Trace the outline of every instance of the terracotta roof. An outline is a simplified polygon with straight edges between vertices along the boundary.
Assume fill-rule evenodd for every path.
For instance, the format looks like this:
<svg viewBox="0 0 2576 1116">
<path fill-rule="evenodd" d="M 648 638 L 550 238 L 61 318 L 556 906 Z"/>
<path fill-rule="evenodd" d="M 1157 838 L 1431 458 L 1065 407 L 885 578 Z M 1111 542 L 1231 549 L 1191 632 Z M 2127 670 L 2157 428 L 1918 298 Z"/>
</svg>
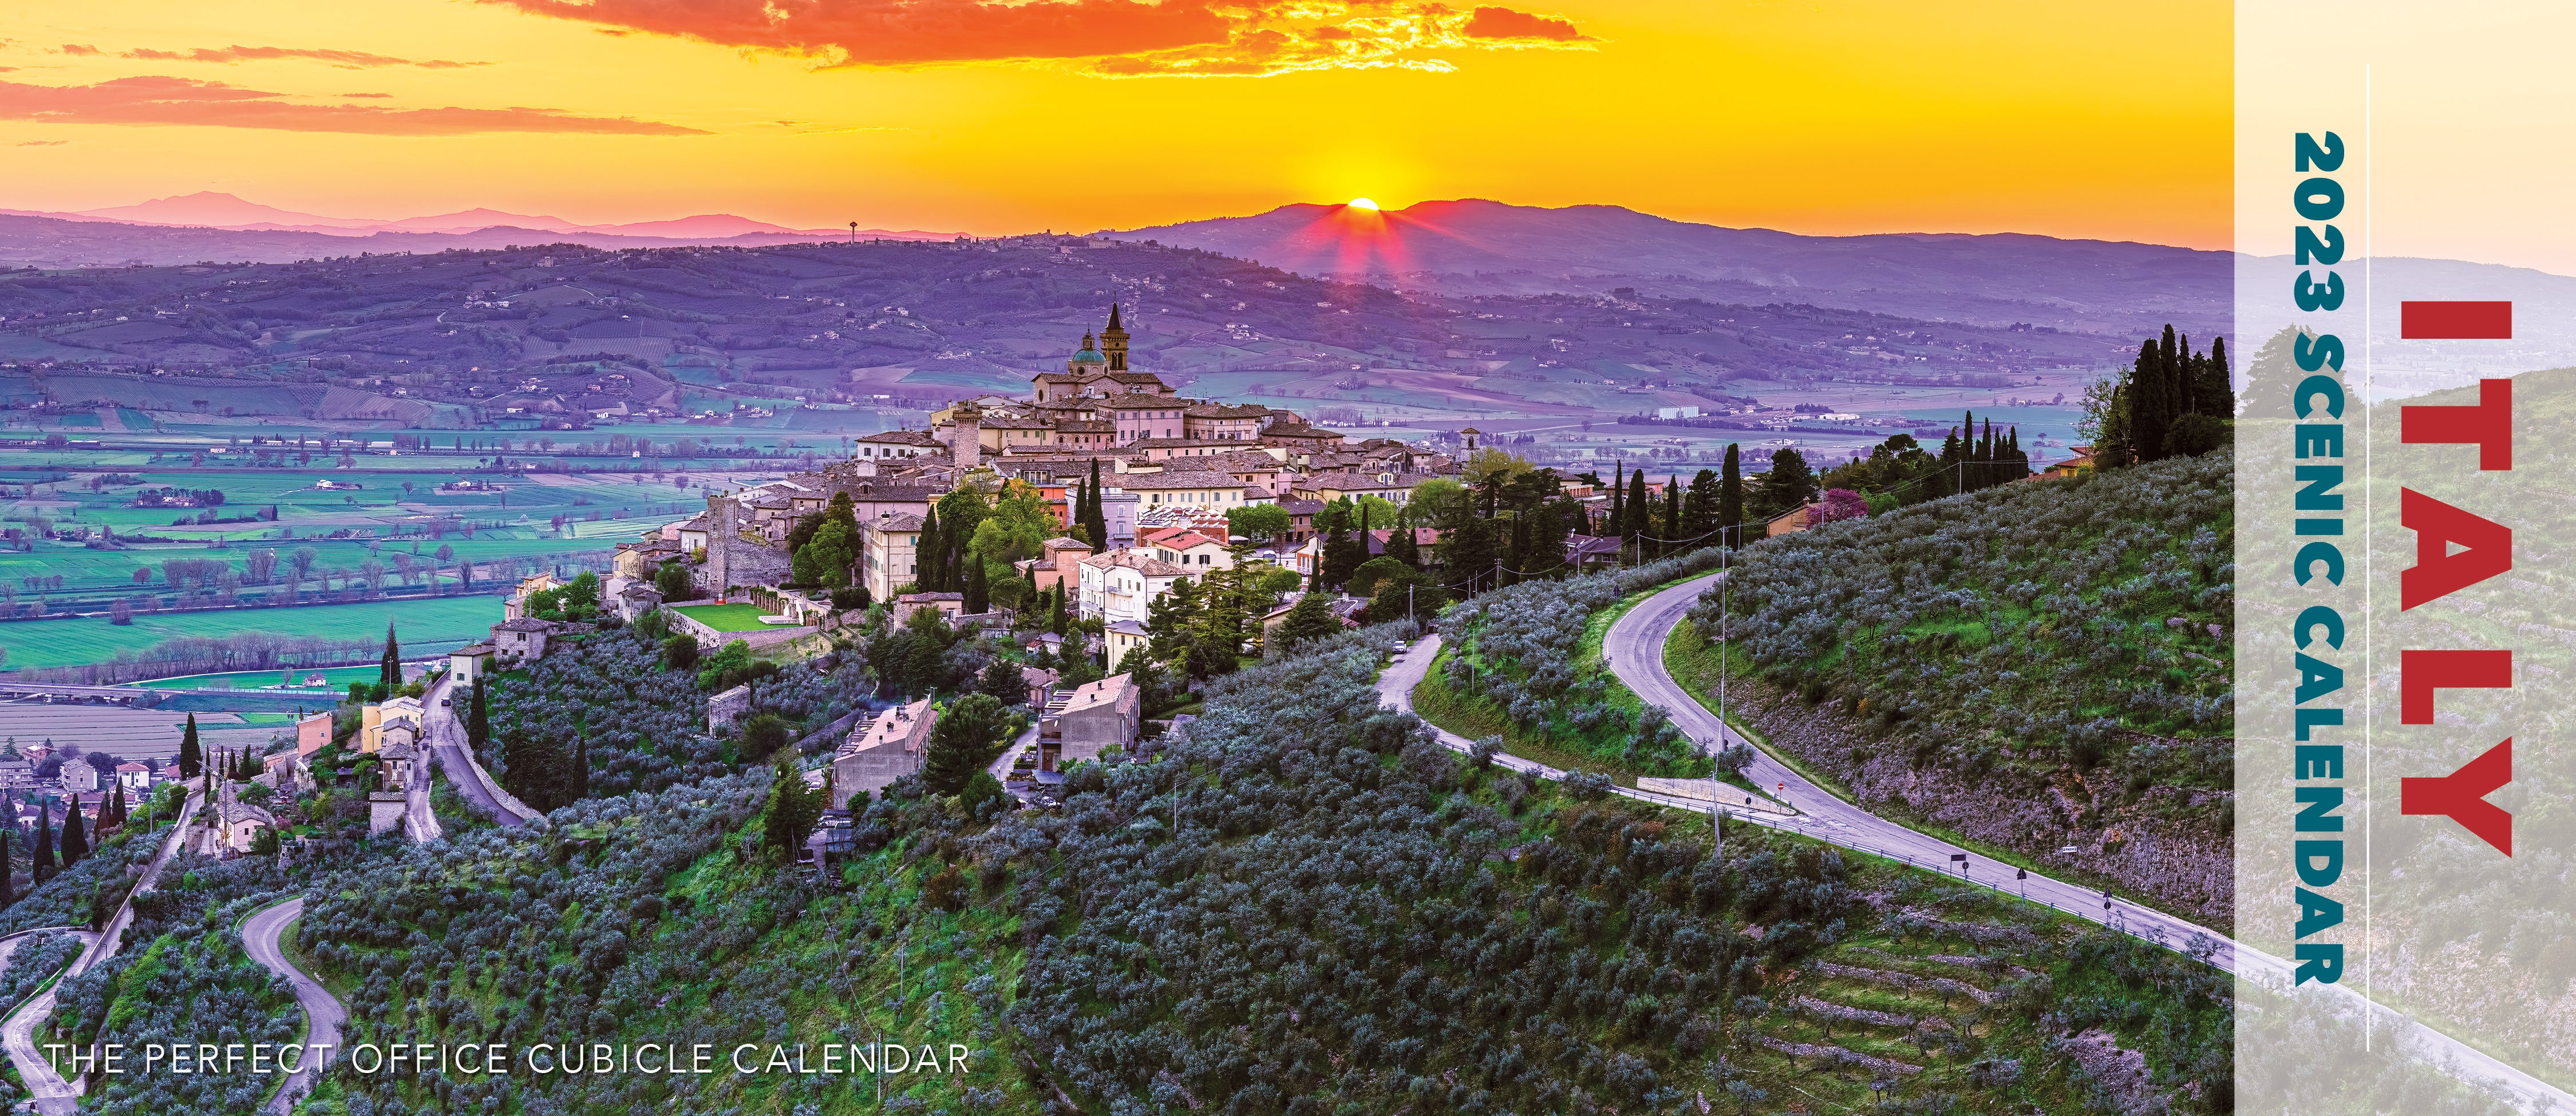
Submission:
<svg viewBox="0 0 2576 1116">
<path fill-rule="evenodd" d="M 899 444 L 921 446 L 937 446 L 941 444 L 928 432 L 904 430 L 884 432 L 859 437 L 856 441 L 864 443 Z"/>
<path fill-rule="evenodd" d="M 1092 556 L 1082 560 L 1083 565 L 1104 570 L 1112 568 L 1127 568 L 1149 577 L 1188 576 L 1188 571 L 1176 565 L 1130 550 L 1121 550 Z"/>
<path fill-rule="evenodd" d="M 1055 550 L 1080 549 L 1088 551 L 1092 548 L 1088 542 L 1063 536 L 1059 536 L 1044 541 L 1041 545 L 1042 550 L 1051 549 Z"/>
<path fill-rule="evenodd" d="M 1263 405 L 1254 404 L 1232 405 L 1210 401 L 1194 401 L 1188 407 L 1186 413 L 1191 417 L 1240 418 L 1262 418 L 1269 414 L 1270 409 Z"/>
</svg>

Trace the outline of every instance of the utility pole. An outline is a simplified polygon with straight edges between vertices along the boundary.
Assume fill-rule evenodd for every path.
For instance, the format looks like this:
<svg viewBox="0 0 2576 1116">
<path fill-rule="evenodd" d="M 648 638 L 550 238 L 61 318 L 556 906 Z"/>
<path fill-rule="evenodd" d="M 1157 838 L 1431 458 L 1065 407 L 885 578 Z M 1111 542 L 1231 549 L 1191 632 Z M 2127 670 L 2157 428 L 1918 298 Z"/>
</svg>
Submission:
<svg viewBox="0 0 2576 1116">
<path fill-rule="evenodd" d="M 1721 756 L 1727 749 L 1727 725 L 1725 717 L 1725 702 L 1727 658 L 1731 653 L 1731 647 L 1727 644 L 1728 622 L 1727 612 L 1728 584 L 1731 580 L 1731 551 L 1722 552 L 1719 578 L 1721 589 L 1721 671 L 1719 691 L 1719 712 L 1720 730 L 1716 743 Z M 1712 766 L 1713 858 L 1722 850 L 1722 810 L 1717 806 L 1720 786 L 1718 769 Z"/>
</svg>

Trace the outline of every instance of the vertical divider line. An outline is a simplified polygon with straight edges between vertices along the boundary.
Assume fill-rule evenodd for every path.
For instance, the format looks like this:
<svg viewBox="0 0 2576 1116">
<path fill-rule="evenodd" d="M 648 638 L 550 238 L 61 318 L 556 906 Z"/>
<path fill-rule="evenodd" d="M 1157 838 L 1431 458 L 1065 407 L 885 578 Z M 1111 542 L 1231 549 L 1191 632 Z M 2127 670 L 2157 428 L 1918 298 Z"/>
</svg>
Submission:
<svg viewBox="0 0 2576 1116">
<path fill-rule="evenodd" d="M 2363 780 L 2362 810 L 2364 915 L 2363 920 L 2362 993 L 2365 1001 L 2371 1001 L 2374 950 L 2372 830 L 2375 826 L 2375 784 L 2372 765 L 2376 702 L 2374 544 L 2375 540 L 2372 406 L 2375 396 L 2375 363 L 2373 357 L 2376 289 L 2373 284 L 2372 164 L 2375 157 L 2373 126 L 2373 77 L 2370 63 L 2363 64 L 2364 121 L 2362 230 L 2363 258 L 2362 306 L 2364 315 L 2362 372 L 2363 468 L 2364 519 L 2361 528 L 2364 567 Z M 2376 1012 L 2364 1010 L 2365 1053 L 2372 1050 Z"/>
</svg>

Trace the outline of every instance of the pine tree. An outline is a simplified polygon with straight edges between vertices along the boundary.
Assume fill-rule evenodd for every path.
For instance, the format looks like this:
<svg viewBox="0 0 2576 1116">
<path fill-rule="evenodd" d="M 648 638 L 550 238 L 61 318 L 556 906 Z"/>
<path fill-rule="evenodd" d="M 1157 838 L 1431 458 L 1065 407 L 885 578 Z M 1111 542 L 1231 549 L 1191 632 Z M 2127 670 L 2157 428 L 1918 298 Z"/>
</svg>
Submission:
<svg viewBox="0 0 2576 1116">
<path fill-rule="evenodd" d="M 989 695 L 977 693 L 962 697 L 941 714 L 928 745 L 923 776 L 930 792 L 940 795 L 957 794 L 975 774 L 982 772 L 998 753 L 1004 723 L 1002 705 Z"/>
<path fill-rule="evenodd" d="M 192 778 L 199 774 L 203 764 L 203 756 L 195 714 L 190 713 L 187 718 L 179 751 L 178 762 L 182 778 Z"/>
<path fill-rule="evenodd" d="M 76 792 L 71 798 L 63 826 L 60 845 L 63 867 L 68 868 L 76 864 L 87 856 L 89 851 L 89 841 L 84 829 L 80 796 Z"/>
<path fill-rule="evenodd" d="M 380 700 L 391 696 L 401 684 L 401 672 L 398 646 L 394 623 L 389 620 L 381 662 L 377 693 Z"/>
<path fill-rule="evenodd" d="M 1447 582 L 1462 597 L 1471 595 L 1483 588 L 1491 588 L 1498 556 L 1491 520 L 1471 518 L 1451 532 L 1446 543 Z"/>
<path fill-rule="evenodd" d="M 1713 545 L 1718 541 L 1711 537 L 1719 525 L 1720 482 L 1715 471 L 1701 468 L 1691 482 L 1684 506 L 1684 537 L 1695 539 L 1694 546 Z"/>
<path fill-rule="evenodd" d="M 1738 444 L 1730 443 L 1725 452 L 1719 486 L 1716 511 L 1717 525 L 1726 532 L 1726 539 L 1729 547 L 1740 547 L 1744 542 L 1740 526 L 1745 519 L 1745 503 Z"/>
<path fill-rule="evenodd" d="M 1277 635 L 1277 649 L 1283 649 L 1336 634 L 1343 630 L 1340 621 L 1332 615 L 1326 594 L 1311 592 L 1300 598 L 1281 622 Z"/>
<path fill-rule="evenodd" d="M 50 798 L 41 798 L 39 828 L 31 861 L 31 877 L 33 884 L 40 885 L 52 878 L 58 870 L 55 860 L 53 835 L 50 811 Z"/>
<path fill-rule="evenodd" d="M 784 855 L 791 864 L 821 818 L 825 793 L 822 788 L 809 786 L 793 749 L 785 749 L 776 756 L 772 790 L 766 806 L 763 822 L 764 845 Z"/>
</svg>

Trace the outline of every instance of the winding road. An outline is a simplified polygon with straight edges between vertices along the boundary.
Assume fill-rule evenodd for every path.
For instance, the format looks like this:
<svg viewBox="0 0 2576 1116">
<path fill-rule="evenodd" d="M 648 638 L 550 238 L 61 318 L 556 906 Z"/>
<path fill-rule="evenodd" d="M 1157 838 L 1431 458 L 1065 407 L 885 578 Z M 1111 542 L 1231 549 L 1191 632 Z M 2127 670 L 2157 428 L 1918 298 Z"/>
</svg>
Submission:
<svg viewBox="0 0 2576 1116">
<path fill-rule="evenodd" d="M 459 712 L 449 703 L 460 696 L 451 672 L 424 698 L 431 755 L 470 808 L 506 827 L 522 825 L 530 817 L 506 805 L 497 789 L 489 784 L 483 771 L 469 757 Z M 413 812 L 427 814 L 427 795 L 425 789 L 414 799 Z"/>
<path fill-rule="evenodd" d="M 32 1094 L 34 1107 L 50 1116 L 63 1116 L 77 1111 L 76 1097 L 83 1091 L 81 1084 L 63 1079 L 34 1038 L 36 1027 L 52 1015 L 61 980 L 26 1002 L 0 1023 L 0 1044 Z M 69 980 L 117 953 L 124 932 L 133 920 L 132 896 L 154 889 L 162 869 L 174 853 L 185 830 L 204 799 L 202 793 L 191 793 L 184 801 L 180 814 L 111 921 L 64 970 L 62 980 Z"/>
<path fill-rule="evenodd" d="M 1870 813 L 1823 790 L 1757 747 L 1746 776 L 1757 785 L 1779 787 L 1774 796 L 1802 812 L 1791 816 L 1728 810 L 1730 819 L 1795 831 L 1836 845 L 1904 861 L 1926 869 L 1959 873 L 1962 878 L 2181 949 L 2199 940 L 2211 946 L 2210 963 L 2241 978 L 2280 988 L 2290 988 L 2294 969 L 2289 961 L 2232 941 L 2226 935 L 2163 912 L 2116 901 L 2106 908 L 2102 892 L 2035 873 L 2016 881 L 2007 867 Z M 1681 730 L 1704 751 L 1750 742 L 1725 727 L 1672 677 L 1662 658 L 1667 640 L 1700 595 L 1724 575 L 1713 572 L 1663 589 L 1635 606 L 1613 623 L 1603 640 L 1603 658 L 1613 673 L 1647 704 L 1662 707 Z M 2576 1098 L 2447 1035 L 2405 1019 L 2334 984 L 2386 1026 L 2402 1031 L 2401 1040 L 2427 1061 L 2448 1064 L 2451 1072 L 2493 1091 L 2525 1111 L 2576 1108 Z M 1411 689 L 1426 677 L 1441 644 L 1435 634 L 1412 645 L 1381 677 L 1377 690 L 1385 704 L 1411 712 Z M 1706 813 L 1709 803 L 1621 789 L 1617 792 L 1633 799 Z M 1496 762 L 1556 779 L 1563 774 L 1515 757 L 1497 756 Z M 1433 727 L 1448 747 L 1466 752 L 1470 741 Z"/>
<path fill-rule="evenodd" d="M 284 1116 L 291 1111 L 295 1102 L 311 1090 L 320 1072 L 336 1056 L 346 1020 L 346 1009 L 320 983 L 286 959 L 282 946 L 283 931 L 303 913 L 304 898 L 298 897 L 262 910 L 245 920 L 241 932 L 246 952 L 259 964 L 289 981 L 308 1020 L 300 1063 L 264 1111 Z"/>
</svg>

